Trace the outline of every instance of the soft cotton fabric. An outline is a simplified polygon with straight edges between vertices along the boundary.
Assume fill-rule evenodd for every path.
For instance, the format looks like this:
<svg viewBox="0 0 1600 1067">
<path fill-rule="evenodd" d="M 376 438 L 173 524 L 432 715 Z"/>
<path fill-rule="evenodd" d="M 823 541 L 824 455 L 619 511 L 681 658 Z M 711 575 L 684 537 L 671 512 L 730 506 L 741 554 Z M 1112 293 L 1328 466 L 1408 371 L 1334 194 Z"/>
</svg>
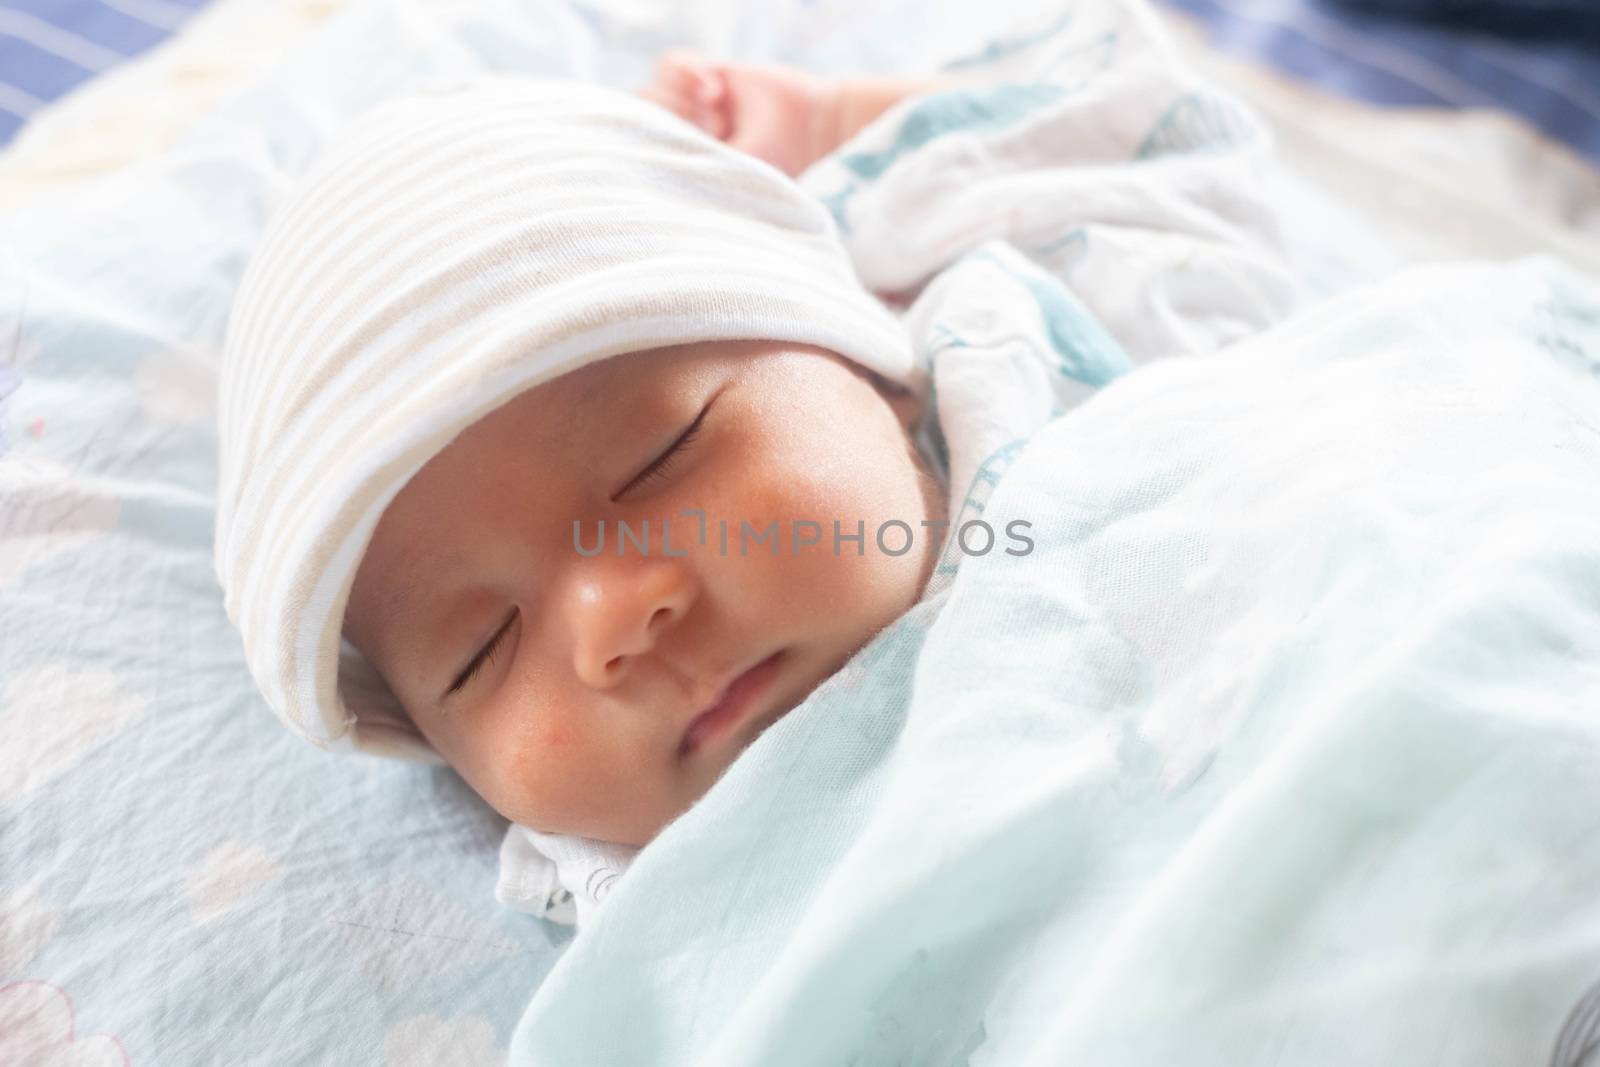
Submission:
<svg viewBox="0 0 1600 1067">
<path fill-rule="evenodd" d="M 543 833 L 515 823 L 509 826 L 500 846 L 495 898 L 505 905 L 563 925 L 575 925 L 588 921 L 637 854 L 638 848 L 571 835 Z"/>
<path fill-rule="evenodd" d="M 752 745 L 701 802 L 646 846 L 534 995 L 510 1045 L 510 1065 L 754 1067 L 920 1064 L 1027 1067 L 1113 1062 L 1120 1067 L 1577 1064 L 1600 966 L 1600 578 L 1600 288 L 1548 263 L 1433 267 L 1333 301 L 1204 360 L 1172 360 L 1125 375 L 1010 454 L 981 511 L 991 522 L 1034 521 L 1035 552 L 966 558 L 948 586 L 911 610 Z"/>
</svg>

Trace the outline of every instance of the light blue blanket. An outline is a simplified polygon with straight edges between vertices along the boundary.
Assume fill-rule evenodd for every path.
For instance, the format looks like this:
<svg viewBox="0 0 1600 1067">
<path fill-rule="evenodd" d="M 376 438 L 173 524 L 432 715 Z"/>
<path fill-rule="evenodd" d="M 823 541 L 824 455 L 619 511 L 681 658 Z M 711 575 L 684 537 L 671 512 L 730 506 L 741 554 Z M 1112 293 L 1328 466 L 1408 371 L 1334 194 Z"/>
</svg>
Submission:
<svg viewBox="0 0 1600 1067">
<path fill-rule="evenodd" d="M 509 1061 L 523 1065 L 999 1065 L 1534 1064 L 1549 1062 L 1570 1012 L 1600 976 L 1600 372 L 1600 289 L 1547 261 L 1427 268 L 1339 299 L 1213 357 L 1162 362 L 1123 377 L 1031 437 L 987 503 L 988 521 L 1031 520 L 1034 552 L 966 557 L 953 581 L 898 622 L 751 747 L 709 794 L 652 843 L 540 987 L 513 1036 Z"/>
</svg>

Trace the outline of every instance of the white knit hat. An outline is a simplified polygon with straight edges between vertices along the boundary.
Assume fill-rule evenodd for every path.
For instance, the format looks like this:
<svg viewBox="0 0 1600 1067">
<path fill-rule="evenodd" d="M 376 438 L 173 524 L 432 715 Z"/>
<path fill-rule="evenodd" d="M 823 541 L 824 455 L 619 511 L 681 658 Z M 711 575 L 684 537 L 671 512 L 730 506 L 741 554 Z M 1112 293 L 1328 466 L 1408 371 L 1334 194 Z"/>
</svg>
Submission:
<svg viewBox="0 0 1600 1067">
<path fill-rule="evenodd" d="M 390 102 L 359 118 L 313 166 L 273 215 L 242 278 L 228 327 L 219 385 L 220 477 L 214 559 L 229 618 L 241 632 L 249 668 L 272 709 L 293 729 L 321 747 L 438 760 L 371 666 L 342 636 L 343 615 L 358 564 L 385 507 L 415 473 L 467 426 L 539 383 L 609 356 L 692 341 L 766 339 L 812 344 L 837 352 L 888 379 L 920 390 L 909 342 L 896 317 L 858 282 L 828 211 L 784 174 L 633 94 L 579 83 L 493 75 L 471 84 Z"/>
</svg>

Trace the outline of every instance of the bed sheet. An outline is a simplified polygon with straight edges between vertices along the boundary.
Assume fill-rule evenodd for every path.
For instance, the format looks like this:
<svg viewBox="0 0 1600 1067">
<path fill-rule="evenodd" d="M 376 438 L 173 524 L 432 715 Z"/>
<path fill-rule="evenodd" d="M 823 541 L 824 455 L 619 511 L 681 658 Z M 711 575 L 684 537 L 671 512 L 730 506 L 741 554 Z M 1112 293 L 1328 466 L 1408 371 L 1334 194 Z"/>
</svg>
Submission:
<svg viewBox="0 0 1600 1067">
<path fill-rule="evenodd" d="M 773 4 L 357 0 L 318 7 L 313 25 L 281 22 L 283 51 L 253 50 L 248 76 L 162 124 L 149 150 L 58 183 L 28 183 L 0 219 L 0 717 L 7 735 L 0 767 L 0 1063 L 26 1042 L 75 1045 L 84 1063 L 492 1063 L 531 993 L 565 946 L 569 932 L 502 909 L 492 897 L 502 827 L 449 771 L 322 756 L 280 730 L 253 689 L 211 573 L 215 369 L 232 289 L 272 203 L 349 115 L 397 93 L 491 69 L 577 76 L 622 86 L 639 82 L 662 47 L 684 43 L 727 54 L 785 59 L 823 70 L 911 71 L 970 55 L 1000 27 L 1043 26 L 1059 4 L 901 0 L 788 0 Z M 1311 183 L 1295 194 L 1328 201 L 1304 217 L 1297 254 L 1314 289 L 1333 291 L 1445 246 L 1431 237 L 1407 242 Z M 1490 251 L 1548 250 L 1574 232 L 1564 221 L 1491 232 Z M 96 117 L 69 98 L 61 107 L 82 144 Z M 0 178 L 50 159 L 13 152 L 0 157 Z M 41 122 L 38 143 L 65 127 Z M 129 64 L 125 85 L 148 69 Z"/>
<path fill-rule="evenodd" d="M 96 76 L 33 112 L 33 117 L 0 152 L 0 214 L 14 209 L 32 194 L 103 176 L 124 165 L 152 158 L 170 147 L 190 125 L 259 78 L 299 40 L 347 5 L 348 0 L 212 0 L 176 34 L 133 59 Z"/>
<path fill-rule="evenodd" d="M 1550 252 L 1592 273 L 1600 270 L 1600 170 L 1505 111 L 1378 107 L 1326 94 L 1261 63 L 1220 51 L 1209 43 L 1205 25 L 1168 9 L 1166 18 L 1188 61 L 1207 76 L 1249 100 L 1272 127 L 1284 173 L 1282 191 L 1287 235 L 1307 287 L 1328 295 L 1347 290 L 1355 277 L 1378 278 L 1407 266 L 1472 257 L 1511 258 L 1531 253 Z"/>
<path fill-rule="evenodd" d="M 1206 22 L 1217 45 L 1231 52 L 1254 55 L 1330 91 L 1386 105 L 1505 109 L 1515 114 L 1600 164 L 1600 5 L 1591 0 L 1548 0 L 1533 4 L 1515 0 L 1278 0 L 1161 0 Z"/>
<path fill-rule="evenodd" d="M 166 39 L 195 13 L 207 0 L 94 0 L 64 3 L 59 0 L 3 0 L 0 4 L 0 145 L 10 140 L 37 109 L 86 80 L 111 69 Z"/>
</svg>

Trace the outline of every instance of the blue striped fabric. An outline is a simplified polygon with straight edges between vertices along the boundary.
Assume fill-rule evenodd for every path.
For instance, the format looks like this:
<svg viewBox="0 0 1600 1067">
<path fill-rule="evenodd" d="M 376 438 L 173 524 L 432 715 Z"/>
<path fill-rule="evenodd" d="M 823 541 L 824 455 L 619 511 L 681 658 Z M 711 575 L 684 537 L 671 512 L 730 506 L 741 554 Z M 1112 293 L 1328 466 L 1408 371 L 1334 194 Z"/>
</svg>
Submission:
<svg viewBox="0 0 1600 1067">
<path fill-rule="evenodd" d="M 34 111 L 92 77 L 165 40 L 209 0 L 0 0 L 0 145 L 11 141 Z"/>
<path fill-rule="evenodd" d="M 1262 59 L 1306 81 L 1353 98 L 1380 104 L 1458 107 L 1496 107 L 1513 113 L 1594 160 L 1600 161 L 1600 0 L 1269 0 L 1162 0 L 1167 4 L 1197 17 L 1207 26 L 1212 42 L 1226 51 Z"/>
</svg>

